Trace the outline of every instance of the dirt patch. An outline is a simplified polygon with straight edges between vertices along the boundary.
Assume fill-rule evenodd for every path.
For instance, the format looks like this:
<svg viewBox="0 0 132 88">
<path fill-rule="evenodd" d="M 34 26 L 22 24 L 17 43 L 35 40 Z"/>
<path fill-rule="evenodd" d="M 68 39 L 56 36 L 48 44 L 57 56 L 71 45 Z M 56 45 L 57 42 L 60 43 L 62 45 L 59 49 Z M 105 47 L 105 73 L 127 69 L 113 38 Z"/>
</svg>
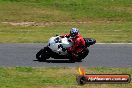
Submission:
<svg viewBox="0 0 132 88">
<path fill-rule="evenodd" d="M 77 25 L 81 24 L 85 24 L 98 23 L 104 23 L 108 24 L 112 22 L 121 22 L 119 21 L 89 21 L 85 22 L 80 21 L 76 22 L 0 22 L 4 24 L 9 24 L 13 26 L 42 26 L 42 27 L 56 25 L 76 25 L 77 23 Z"/>
<path fill-rule="evenodd" d="M 9 24 L 15 26 L 30 26 L 36 23 L 34 22 L 1 22 L 4 24 Z"/>
<path fill-rule="evenodd" d="M 13 26 L 49 26 L 61 24 L 64 25 L 78 24 L 82 24 L 91 23 L 89 22 L 1 22 L 4 24 L 9 24 Z"/>
</svg>

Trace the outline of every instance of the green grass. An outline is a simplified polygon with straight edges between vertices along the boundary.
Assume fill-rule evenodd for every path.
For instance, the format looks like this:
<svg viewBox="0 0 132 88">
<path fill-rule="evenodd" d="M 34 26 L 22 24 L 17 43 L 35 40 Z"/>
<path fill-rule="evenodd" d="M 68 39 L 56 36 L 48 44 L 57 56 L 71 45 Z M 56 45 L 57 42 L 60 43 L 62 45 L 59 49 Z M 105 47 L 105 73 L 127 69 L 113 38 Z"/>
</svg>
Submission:
<svg viewBox="0 0 132 88">
<path fill-rule="evenodd" d="M 132 1 L 130 0 L 77 0 L 0 0 L 0 43 L 40 43 L 47 42 L 50 37 L 56 35 L 54 34 L 58 34 L 69 33 L 70 28 L 75 27 L 79 28 L 81 33 L 84 37 L 91 37 L 95 38 L 98 42 L 126 42 L 131 43 L 132 41 L 132 10 Z M 10 25 L 9 23 L 5 24 L 3 22 L 21 23 L 22 22 L 35 22 L 35 24 L 29 25 L 28 26 L 22 25 Z M 78 23 L 80 22 L 86 22 L 84 23 Z M 63 23 L 63 22 L 67 22 L 68 23 Z"/>
<path fill-rule="evenodd" d="M 0 70 L 0 88 L 131 88 L 132 84 L 132 82 L 129 84 L 87 84 L 83 86 L 81 86 L 77 85 L 76 78 L 76 77 L 78 74 L 77 68 L 73 68 L 57 67 L 59 68 L 55 67 L 43 68 L 44 67 L 39 68 L 25 67 L 15 67 L 9 68 L 1 67 Z M 99 67 L 97 68 L 87 68 L 86 70 L 88 74 L 122 74 L 128 74 L 132 75 L 132 68 L 111 68 Z"/>
<path fill-rule="evenodd" d="M 124 23 L 111 22 L 107 23 L 103 22 L 99 23 L 101 22 L 96 23 L 92 22 L 94 23 L 83 24 L 65 24 L 67 25 L 62 24 L 60 25 L 56 24 L 43 27 L 39 26 L 26 26 L 28 27 L 20 26 L 13 26 L 6 24 L 4 24 L 0 25 L 0 43 L 33 43 L 40 43 L 47 42 L 48 40 L 51 36 L 55 36 L 57 34 L 62 34 L 69 33 L 69 29 L 73 26 L 78 28 L 80 29 L 80 33 L 84 36 L 82 37 L 91 37 L 96 39 L 98 43 L 99 42 L 132 42 L 132 26 L 132 22 L 122 22 Z"/>
<path fill-rule="evenodd" d="M 0 18 L 3 21 L 7 20 L 10 21 L 61 21 L 78 21 L 97 20 L 105 20 L 128 21 L 132 21 L 132 7 L 131 9 L 132 1 L 130 0 L 82 0 L 84 1 L 80 0 L 0 0 L 0 5 L 1 9 L 0 9 L 2 14 L 0 16 L 2 16 L 2 18 Z"/>
</svg>

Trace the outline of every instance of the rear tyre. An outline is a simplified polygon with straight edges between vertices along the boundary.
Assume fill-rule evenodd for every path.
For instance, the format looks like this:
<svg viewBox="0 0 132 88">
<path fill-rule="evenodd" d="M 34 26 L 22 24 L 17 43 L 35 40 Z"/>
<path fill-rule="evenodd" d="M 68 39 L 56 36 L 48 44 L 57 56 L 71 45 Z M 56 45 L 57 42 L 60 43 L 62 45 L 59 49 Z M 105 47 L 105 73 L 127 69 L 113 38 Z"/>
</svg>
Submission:
<svg viewBox="0 0 132 88">
<path fill-rule="evenodd" d="M 80 57 L 80 58 L 84 59 L 89 53 L 89 49 L 87 48 L 86 48 L 81 52 Z"/>
<path fill-rule="evenodd" d="M 76 58 L 77 62 L 81 62 L 82 60 L 83 59 L 87 56 L 89 52 L 88 48 L 86 48 L 81 52 L 79 53 L 77 59 Z"/>
<path fill-rule="evenodd" d="M 92 38 L 84 38 L 85 42 L 85 46 L 88 47 L 91 45 L 95 44 L 96 42 L 96 40 Z"/>
<path fill-rule="evenodd" d="M 47 61 L 45 60 L 50 58 L 50 51 L 48 47 L 44 47 L 46 48 L 40 50 L 36 55 L 37 60 L 41 62 L 43 61 Z"/>
</svg>

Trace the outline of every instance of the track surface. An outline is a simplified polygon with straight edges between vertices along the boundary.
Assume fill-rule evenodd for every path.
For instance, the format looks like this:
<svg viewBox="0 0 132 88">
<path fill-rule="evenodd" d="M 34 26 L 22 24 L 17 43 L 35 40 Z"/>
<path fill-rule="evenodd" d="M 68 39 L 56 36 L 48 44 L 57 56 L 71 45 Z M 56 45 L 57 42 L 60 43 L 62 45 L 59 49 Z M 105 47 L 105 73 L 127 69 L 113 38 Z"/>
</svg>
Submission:
<svg viewBox="0 0 132 88">
<path fill-rule="evenodd" d="M 44 47 L 45 44 L 0 44 L 0 66 L 27 66 L 38 67 L 43 66 L 41 67 L 54 66 L 59 66 L 74 67 L 78 66 L 93 67 L 128 67 L 132 67 L 132 45 L 126 44 L 101 44 L 103 45 L 97 44 L 95 45 L 90 47 L 89 49 L 90 51 L 89 55 L 81 62 L 72 63 L 67 60 L 55 60 L 51 58 L 46 62 L 38 62 L 35 57 L 35 55 L 40 49 Z"/>
</svg>

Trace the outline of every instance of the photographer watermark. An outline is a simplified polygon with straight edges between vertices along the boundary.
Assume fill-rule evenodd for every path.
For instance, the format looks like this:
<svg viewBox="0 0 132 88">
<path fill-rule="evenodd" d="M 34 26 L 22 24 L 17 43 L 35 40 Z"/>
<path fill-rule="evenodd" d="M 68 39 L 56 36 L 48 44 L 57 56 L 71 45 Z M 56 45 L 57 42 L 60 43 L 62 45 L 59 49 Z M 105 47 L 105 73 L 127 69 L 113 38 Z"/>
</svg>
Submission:
<svg viewBox="0 0 132 88">
<path fill-rule="evenodd" d="M 81 85 L 88 83 L 130 83 L 131 79 L 131 76 L 128 74 L 86 74 L 84 69 L 79 67 L 79 74 L 76 79 L 78 84 Z"/>
</svg>

